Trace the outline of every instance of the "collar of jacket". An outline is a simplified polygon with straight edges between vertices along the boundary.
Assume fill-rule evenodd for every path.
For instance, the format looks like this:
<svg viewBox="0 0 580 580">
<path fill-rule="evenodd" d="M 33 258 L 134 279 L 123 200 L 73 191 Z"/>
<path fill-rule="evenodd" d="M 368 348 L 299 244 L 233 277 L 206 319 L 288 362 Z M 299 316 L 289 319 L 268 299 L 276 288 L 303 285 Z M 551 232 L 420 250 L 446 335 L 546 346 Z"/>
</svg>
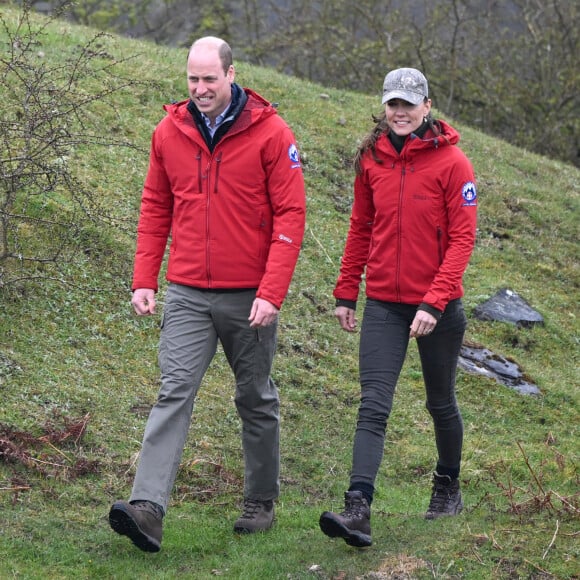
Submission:
<svg viewBox="0 0 580 580">
<path fill-rule="evenodd" d="M 460 136 L 459 132 L 445 121 L 439 119 L 435 121 L 440 130 L 439 135 L 435 135 L 428 126 L 421 135 L 418 134 L 419 130 L 407 136 L 403 148 L 399 154 L 404 156 L 413 155 L 422 150 L 429 149 L 437 149 L 449 145 L 456 145 L 460 140 Z M 377 148 L 391 156 L 393 151 L 396 147 L 392 142 L 388 133 L 383 133 L 377 144 Z M 389 142 L 390 146 L 385 146 Z"/>
<path fill-rule="evenodd" d="M 391 142 L 399 154 L 401 153 L 402 149 L 408 138 L 411 138 L 411 135 L 407 135 L 401 136 L 397 135 L 393 130 L 389 130 L 387 134 Z M 426 132 L 429 127 L 428 122 L 425 120 L 419 128 L 411 134 L 419 138 L 423 138 Z"/>
<path fill-rule="evenodd" d="M 237 83 L 232 83 L 232 99 L 230 108 L 227 116 L 214 135 L 213 140 L 210 134 L 203 118 L 201 114 L 191 99 L 189 101 L 187 105 L 187 109 L 190 113 L 199 131 L 203 137 L 211 152 L 223 136 L 228 130 L 243 110 L 247 102 L 248 98 L 244 90 Z"/>
</svg>

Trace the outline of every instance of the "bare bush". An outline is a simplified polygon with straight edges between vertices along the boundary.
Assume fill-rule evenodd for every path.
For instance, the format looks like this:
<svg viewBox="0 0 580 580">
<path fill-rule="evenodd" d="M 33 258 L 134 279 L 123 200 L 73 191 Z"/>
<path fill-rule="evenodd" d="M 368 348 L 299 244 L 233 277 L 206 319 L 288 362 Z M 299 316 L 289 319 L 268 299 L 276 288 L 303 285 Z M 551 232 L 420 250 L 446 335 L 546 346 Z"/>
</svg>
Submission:
<svg viewBox="0 0 580 580">
<path fill-rule="evenodd" d="M 95 117 L 87 113 L 95 104 L 114 108 L 113 94 L 136 83 L 115 74 L 119 61 L 105 50 L 106 33 L 97 33 L 86 45 L 77 47 L 74 53 L 51 61 L 44 55 L 43 46 L 51 20 L 34 17 L 29 6 L 25 3 L 15 24 L 0 17 L 0 87 L 3 97 L 3 110 L 0 127 L 0 288 L 17 282 L 48 279 L 65 280 L 60 271 L 63 265 L 76 261 L 83 255 L 80 246 L 84 230 L 89 227 L 102 229 L 117 224 L 91 189 L 75 173 L 75 156 L 91 154 L 95 147 L 132 147 L 131 143 L 113 140 L 98 127 Z"/>
</svg>

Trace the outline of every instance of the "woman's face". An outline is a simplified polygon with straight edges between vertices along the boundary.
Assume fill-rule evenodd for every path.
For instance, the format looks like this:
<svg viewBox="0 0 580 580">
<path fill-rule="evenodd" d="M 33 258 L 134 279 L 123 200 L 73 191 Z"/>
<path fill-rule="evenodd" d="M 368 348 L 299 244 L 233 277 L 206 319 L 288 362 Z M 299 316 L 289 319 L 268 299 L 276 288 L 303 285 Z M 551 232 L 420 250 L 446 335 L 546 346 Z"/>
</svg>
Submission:
<svg viewBox="0 0 580 580">
<path fill-rule="evenodd" d="M 430 111 L 431 107 L 431 100 L 427 99 L 418 105 L 414 105 L 401 99 L 392 99 L 387 102 L 385 107 L 386 113 L 387 123 L 391 130 L 399 136 L 406 136 L 417 130 L 422 124 L 424 119 Z"/>
</svg>

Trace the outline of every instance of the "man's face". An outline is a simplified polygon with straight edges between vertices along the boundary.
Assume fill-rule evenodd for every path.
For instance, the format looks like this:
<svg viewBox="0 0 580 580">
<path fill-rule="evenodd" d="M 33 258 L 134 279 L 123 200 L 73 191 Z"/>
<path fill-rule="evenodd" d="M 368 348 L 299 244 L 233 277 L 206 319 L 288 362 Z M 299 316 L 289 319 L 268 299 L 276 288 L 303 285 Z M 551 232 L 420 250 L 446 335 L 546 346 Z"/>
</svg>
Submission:
<svg viewBox="0 0 580 580">
<path fill-rule="evenodd" d="M 191 98 L 200 112 L 205 113 L 213 123 L 218 115 L 222 113 L 231 101 L 231 85 L 234 81 L 235 74 L 234 67 L 230 66 L 227 73 L 224 72 L 217 47 L 204 45 L 192 49 L 188 57 L 187 68 L 188 91 Z"/>
</svg>

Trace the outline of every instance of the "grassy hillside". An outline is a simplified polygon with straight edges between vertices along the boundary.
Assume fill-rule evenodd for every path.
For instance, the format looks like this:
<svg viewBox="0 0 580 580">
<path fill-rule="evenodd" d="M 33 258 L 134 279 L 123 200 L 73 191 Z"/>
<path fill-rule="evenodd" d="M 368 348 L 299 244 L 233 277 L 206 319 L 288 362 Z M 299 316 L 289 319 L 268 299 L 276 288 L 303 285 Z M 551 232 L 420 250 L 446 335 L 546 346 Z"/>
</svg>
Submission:
<svg viewBox="0 0 580 580">
<path fill-rule="evenodd" d="M 399 386 L 373 508 L 373 547 L 362 552 L 322 536 L 317 524 L 321 510 L 341 508 L 348 477 L 351 443 L 358 400 L 357 337 L 340 332 L 333 315 L 332 291 L 348 225 L 352 178 L 349 158 L 380 107 L 379 92 L 385 67 L 377 66 L 377 98 L 328 89 L 237 62 L 237 81 L 279 104 L 279 112 L 294 129 L 303 158 L 308 191 L 308 227 L 295 278 L 281 315 L 279 349 L 274 375 L 282 398 L 282 490 L 275 528 L 266 535 L 237 537 L 230 531 L 240 506 L 242 462 L 231 374 L 220 352 L 202 386 L 166 526 L 162 551 L 156 555 L 143 554 L 109 530 L 106 516 L 111 501 L 128 496 L 146 417 L 159 388 L 156 352 L 158 318 L 137 319 L 129 310 L 129 293 L 134 231 L 151 130 L 163 115 L 162 104 L 185 97 L 185 52 L 121 38 L 102 39 L 104 49 L 118 60 L 130 58 L 120 69 L 145 84 L 115 94 L 116 111 L 97 105 L 87 111 L 106 134 L 113 131 L 136 145 L 130 152 L 87 148 L 76 151 L 76 172 L 126 224 L 129 231 L 115 230 L 107 246 L 98 246 L 68 272 L 73 287 L 52 283 L 0 291 L 0 578 L 356 578 L 578 578 L 579 483 L 578 260 L 580 171 L 562 163 L 546 160 L 461 126 L 462 146 L 473 161 L 479 181 L 480 213 L 477 247 L 465 279 L 465 303 L 470 322 L 467 338 L 519 363 L 543 394 L 528 398 L 486 379 L 459 372 L 458 389 L 465 425 L 465 459 L 462 476 L 466 508 L 461 518 L 427 523 L 422 517 L 429 498 L 434 451 L 431 423 L 424 406 L 422 382 L 416 347 L 412 344 Z M 474 307 L 505 286 L 515 290 L 545 317 L 544 327 L 520 329 L 508 324 L 481 322 L 471 316 Z M 94 32 L 56 22 L 42 45 L 43 58 L 56 63 L 92 38 Z M 14 23 L 17 13 L 2 8 L 4 19 Z"/>
</svg>

